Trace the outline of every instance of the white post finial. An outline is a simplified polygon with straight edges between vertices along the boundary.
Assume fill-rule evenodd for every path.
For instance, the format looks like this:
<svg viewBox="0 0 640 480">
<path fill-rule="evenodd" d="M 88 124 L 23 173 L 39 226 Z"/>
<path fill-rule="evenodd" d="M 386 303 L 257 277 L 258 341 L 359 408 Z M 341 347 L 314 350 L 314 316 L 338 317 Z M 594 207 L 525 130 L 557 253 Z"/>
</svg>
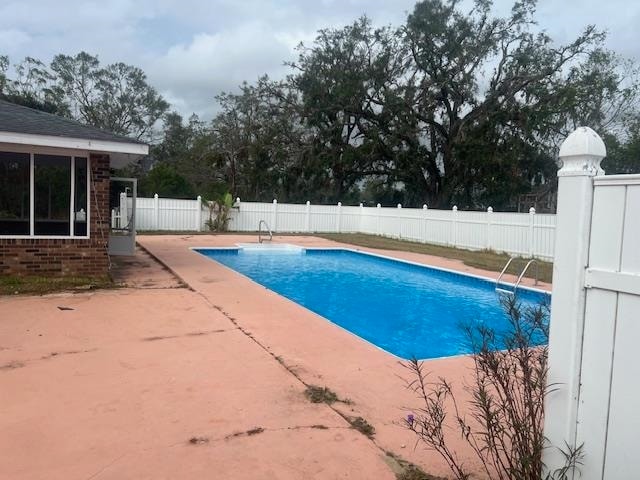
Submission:
<svg viewBox="0 0 640 480">
<path fill-rule="evenodd" d="M 531 208 L 530 206 L 529 213 L 530 214 L 532 215 L 536 213 L 536 209 L 532 206 Z"/>
<path fill-rule="evenodd" d="M 595 131 L 588 127 L 579 127 L 565 139 L 560 148 L 559 155 L 562 165 L 558 172 L 558 176 L 591 176 L 604 175 L 604 172 L 600 166 L 601 161 L 606 155 L 606 148 L 602 139 Z"/>
<path fill-rule="evenodd" d="M 494 210 L 493 209 L 490 205 L 487 209 L 488 214 L 489 213 L 493 213 Z"/>
<path fill-rule="evenodd" d="M 381 208 L 381 204 L 379 202 L 377 205 L 377 208 Z"/>
<path fill-rule="evenodd" d="M 398 210 L 399 209 L 403 208 L 402 207 L 402 206 L 399 202 L 397 205 Z"/>
<path fill-rule="evenodd" d="M 308 205 L 310 205 L 310 201 L 306 201 L 306 205 L 310 206 Z"/>
<path fill-rule="evenodd" d="M 274 198 L 273 203 L 273 204 L 277 204 L 278 203 L 276 198 L 275 200 Z"/>
<path fill-rule="evenodd" d="M 423 204 L 423 210 L 427 210 L 428 208 L 429 207 L 425 204 Z"/>
<path fill-rule="evenodd" d="M 452 209 L 453 211 L 457 211 L 458 209 L 457 205 L 454 205 Z"/>
</svg>

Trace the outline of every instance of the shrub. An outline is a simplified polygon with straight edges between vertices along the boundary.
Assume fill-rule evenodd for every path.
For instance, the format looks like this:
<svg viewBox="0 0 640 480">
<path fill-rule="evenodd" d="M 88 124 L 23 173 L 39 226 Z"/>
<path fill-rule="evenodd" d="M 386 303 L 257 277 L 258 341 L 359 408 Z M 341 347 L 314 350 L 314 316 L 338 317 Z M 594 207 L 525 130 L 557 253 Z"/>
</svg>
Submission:
<svg viewBox="0 0 640 480">
<path fill-rule="evenodd" d="M 508 295 L 500 299 L 508 315 L 510 326 L 507 332 L 499 333 L 488 327 L 470 327 L 466 329 L 474 351 L 474 367 L 470 381 L 465 387 L 471 399 L 463 405 L 459 403 L 451 383 L 441 377 L 432 382 L 423 362 L 413 360 L 405 364 L 413 376 L 406 384 L 421 400 L 421 407 L 404 419 L 405 426 L 417 435 L 418 440 L 441 455 L 457 480 L 470 479 L 470 473 L 448 441 L 449 435 L 458 434 L 464 439 L 480 462 L 489 478 L 501 480 L 539 480 L 543 478 L 542 453 L 548 446 L 543 432 L 544 400 L 550 390 L 547 385 L 549 305 L 523 308 L 515 296 Z M 580 448 L 562 453 L 566 456 L 566 467 L 546 474 L 547 479 L 566 479 L 569 472 L 580 464 L 581 453 Z"/>
</svg>

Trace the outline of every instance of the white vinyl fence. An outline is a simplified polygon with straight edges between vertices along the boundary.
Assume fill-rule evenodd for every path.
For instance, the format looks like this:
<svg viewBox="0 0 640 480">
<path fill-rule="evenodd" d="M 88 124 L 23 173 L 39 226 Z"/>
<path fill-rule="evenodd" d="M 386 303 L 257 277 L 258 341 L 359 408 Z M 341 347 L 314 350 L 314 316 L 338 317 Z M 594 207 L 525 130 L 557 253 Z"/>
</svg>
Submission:
<svg viewBox="0 0 640 480">
<path fill-rule="evenodd" d="M 275 202 L 269 203 L 236 202 L 237 209 L 234 213 L 230 229 L 236 231 L 256 231 L 260 220 L 265 220 L 274 232 L 329 233 L 365 233 L 420 242 L 477 250 L 488 249 L 527 257 L 532 256 L 547 260 L 553 260 L 555 229 L 555 214 L 536 214 L 533 209 L 528 213 L 511 213 L 495 212 L 490 208 L 486 212 L 450 210 L 442 210 L 423 208 L 382 207 L 346 206 L 340 205 L 282 204 Z"/>
<path fill-rule="evenodd" d="M 486 249 L 521 256 L 553 260 L 556 219 L 554 214 L 536 214 L 533 209 L 528 213 L 494 212 L 490 207 L 486 212 L 450 210 L 440 210 L 427 208 L 377 207 L 330 205 L 294 204 L 278 203 L 275 199 L 272 203 L 244 202 L 236 199 L 229 226 L 230 231 L 247 232 L 257 231 L 260 220 L 264 220 L 274 233 L 364 233 L 414 241 L 474 250 Z M 142 231 L 205 231 L 208 212 L 200 197 L 194 200 L 160 198 L 156 195 L 152 198 L 137 198 L 136 229 Z M 120 209 L 112 210 L 112 225 L 117 225 L 122 213 L 127 207 L 126 202 L 121 202 Z"/>
<path fill-rule="evenodd" d="M 637 354 L 640 337 L 640 175 L 619 175 L 605 176 L 598 165 L 606 153 L 604 143 L 593 130 L 582 127 L 566 139 L 559 152 L 564 167 L 559 171 L 557 247 L 554 269 L 549 351 L 549 384 L 552 389 L 545 406 L 545 435 L 554 447 L 583 447 L 580 471 L 570 472 L 570 479 L 594 480 L 639 478 L 640 460 L 636 447 L 640 423 L 638 408 L 640 369 Z M 551 471 L 564 464 L 564 457 L 557 449 L 551 448 L 546 451 L 545 463 Z"/>
</svg>

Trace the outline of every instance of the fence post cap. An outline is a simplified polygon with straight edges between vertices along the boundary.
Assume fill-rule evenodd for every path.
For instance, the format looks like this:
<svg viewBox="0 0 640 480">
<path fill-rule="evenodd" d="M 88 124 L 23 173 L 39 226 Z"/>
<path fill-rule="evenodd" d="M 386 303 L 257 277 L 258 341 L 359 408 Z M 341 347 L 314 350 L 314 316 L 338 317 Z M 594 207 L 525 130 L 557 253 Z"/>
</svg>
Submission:
<svg viewBox="0 0 640 480">
<path fill-rule="evenodd" d="M 199 194 L 197 197 L 198 202 L 199 200 L 200 202 L 202 198 Z"/>
<path fill-rule="evenodd" d="M 493 213 L 493 209 L 490 205 L 487 209 L 488 214 L 489 213 Z"/>
<path fill-rule="evenodd" d="M 359 207 L 363 208 L 361 207 L 363 207 L 363 203 L 361 201 L 359 204 Z"/>
<path fill-rule="evenodd" d="M 458 211 L 458 209 L 457 205 L 454 205 L 452 209 L 454 211 Z"/>
<path fill-rule="evenodd" d="M 159 197 L 157 193 L 155 194 L 154 195 L 154 199 L 158 199 Z"/>
<path fill-rule="evenodd" d="M 273 203 L 273 204 L 277 204 L 278 203 L 276 198 L 275 200 L 274 198 Z"/>
<path fill-rule="evenodd" d="M 379 202 L 376 207 L 379 208 L 381 208 L 381 204 Z"/>
<path fill-rule="evenodd" d="M 559 154 L 559 158 L 562 162 L 562 166 L 558 172 L 558 176 L 588 176 L 603 175 L 604 171 L 600 167 L 600 163 L 606 155 L 606 148 L 602 139 L 595 131 L 588 127 L 579 127 L 564 140 L 560 148 Z"/>
<path fill-rule="evenodd" d="M 429 209 L 428 208 L 427 204 L 423 204 L 423 209 L 425 210 Z"/>
<path fill-rule="evenodd" d="M 535 215 L 536 211 L 534 207 L 532 207 L 534 206 L 530 207 L 529 212 L 529 214 L 533 215 L 534 213 Z"/>
<path fill-rule="evenodd" d="M 399 202 L 397 205 L 397 209 L 398 207 L 399 209 L 403 207 L 402 206 Z"/>
<path fill-rule="evenodd" d="M 342 205 L 341 201 L 340 203 L 339 201 L 337 204 L 338 207 L 341 207 Z"/>
<path fill-rule="evenodd" d="M 309 206 L 310 206 L 310 201 L 306 201 L 306 205 Z"/>
<path fill-rule="evenodd" d="M 237 197 L 236 200 L 237 203 L 241 203 L 241 201 L 240 197 Z"/>
</svg>

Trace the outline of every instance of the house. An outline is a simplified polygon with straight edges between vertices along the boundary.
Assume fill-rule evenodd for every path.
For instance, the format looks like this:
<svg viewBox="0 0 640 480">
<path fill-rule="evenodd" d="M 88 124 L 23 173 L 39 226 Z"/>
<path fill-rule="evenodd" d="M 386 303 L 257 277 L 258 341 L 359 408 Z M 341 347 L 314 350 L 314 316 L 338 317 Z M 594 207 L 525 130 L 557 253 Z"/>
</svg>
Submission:
<svg viewBox="0 0 640 480">
<path fill-rule="evenodd" d="M 108 247 L 110 231 L 109 201 L 110 195 L 110 169 L 124 167 L 141 156 L 148 154 L 148 145 L 61 117 L 0 100 L 0 275 L 82 276 L 91 277 L 107 275 L 109 266 Z"/>
</svg>

